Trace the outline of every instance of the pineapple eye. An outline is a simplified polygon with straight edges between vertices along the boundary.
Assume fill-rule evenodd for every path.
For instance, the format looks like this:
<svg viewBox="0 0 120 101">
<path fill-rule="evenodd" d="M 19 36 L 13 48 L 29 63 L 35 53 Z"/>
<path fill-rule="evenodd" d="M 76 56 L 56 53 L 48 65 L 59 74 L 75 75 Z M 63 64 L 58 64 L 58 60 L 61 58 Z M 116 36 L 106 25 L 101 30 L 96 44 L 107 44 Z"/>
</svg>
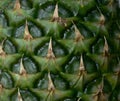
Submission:
<svg viewBox="0 0 120 101">
<path fill-rule="evenodd" d="M 60 90 L 61 88 L 63 90 L 68 89 L 69 84 L 62 78 L 59 76 L 55 76 L 54 79 L 54 81 L 53 81 L 55 85 L 56 88 Z"/>
<path fill-rule="evenodd" d="M 38 14 L 38 18 L 41 19 L 51 19 L 53 15 L 53 11 L 55 10 L 55 5 L 52 3 L 50 1 L 48 5 L 47 3 L 39 6 L 40 10 L 39 8 Z M 65 18 L 63 17 L 68 17 L 72 16 L 72 14 L 69 9 L 65 7 L 66 6 L 62 4 L 58 4 L 59 6 L 58 12 L 60 16 L 60 17 Z M 43 12 L 44 12 L 44 13 L 43 14 Z"/>
<path fill-rule="evenodd" d="M 12 54 L 17 53 L 17 50 L 15 45 L 13 44 L 15 43 L 9 40 L 5 40 L 3 48 L 6 53 L 8 54 Z"/>
<path fill-rule="evenodd" d="M 68 88 L 68 83 L 61 77 L 57 75 L 51 74 L 51 78 L 54 86 L 56 88 L 54 89 L 59 89 L 60 91 L 60 89 L 64 90 Z M 38 80 L 38 83 L 37 88 L 44 90 L 42 89 L 48 89 L 49 84 L 49 80 L 47 74 L 44 74 L 40 80 Z"/>
<path fill-rule="evenodd" d="M 22 61 L 22 66 L 23 64 L 24 68 L 28 74 L 31 74 L 39 72 L 38 71 L 38 67 L 36 63 L 31 59 L 29 57 L 25 57 Z M 12 71 L 19 74 L 21 66 L 20 68 L 20 61 L 16 61 L 18 62 L 12 66 Z"/>
<path fill-rule="evenodd" d="M 38 67 L 34 61 L 29 58 L 25 58 L 24 60 L 24 64 L 25 68 L 28 73 L 37 73 L 38 72 L 37 68 L 38 70 L 37 66 Z"/>
<path fill-rule="evenodd" d="M 29 3 L 27 0 L 20 0 L 21 8 L 24 9 L 28 10 L 31 9 L 32 5 L 30 1 Z"/>
<path fill-rule="evenodd" d="M 0 27 L 6 27 L 7 26 L 7 22 L 4 15 L 0 13 Z"/>
<path fill-rule="evenodd" d="M 68 52 L 65 47 L 60 44 L 57 42 L 53 40 L 52 43 L 53 53 L 54 53 L 56 57 L 64 56 L 64 55 L 68 54 Z M 36 53 L 37 51 L 37 55 L 45 57 L 47 56 L 48 49 L 49 43 L 45 43 L 45 44 L 40 46 L 40 49 L 38 46 L 36 50 L 37 50 Z"/>
<path fill-rule="evenodd" d="M 69 61 L 68 65 L 65 66 L 65 71 L 66 73 L 75 74 L 77 73 L 79 69 L 79 66 L 80 62 L 79 64 L 80 59 L 78 57 L 74 57 Z"/>
<path fill-rule="evenodd" d="M 34 38 L 42 37 L 43 35 L 42 29 L 35 25 L 37 24 L 30 21 L 28 21 L 27 26 L 28 26 L 28 30 L 31 36 Z M 19 38 L 23 38 L 25 33 L 25 23 L 21 22 L 24 23 L 22 25 L 20 24 L 16 29 L 14 35 L 14 37 Z"/>
<path fill-rule="evenodd" d="M 9 89 L 13 87 L 13 82 L 11 77 L 8 73 L 4 72 L 3 71 L 0 75 L 0 85 L 4 87 L 5 88 L 9 88 Z"/>
<path fill-rule="evenodd" d="M 11 97 L 11 101 L 20 101 L 18 100 L 23 101 L 39 101 L 35 95 L 33 94 L 28 90 L 17 90 L 19 91 L 15 91 Z"/>
</svg>

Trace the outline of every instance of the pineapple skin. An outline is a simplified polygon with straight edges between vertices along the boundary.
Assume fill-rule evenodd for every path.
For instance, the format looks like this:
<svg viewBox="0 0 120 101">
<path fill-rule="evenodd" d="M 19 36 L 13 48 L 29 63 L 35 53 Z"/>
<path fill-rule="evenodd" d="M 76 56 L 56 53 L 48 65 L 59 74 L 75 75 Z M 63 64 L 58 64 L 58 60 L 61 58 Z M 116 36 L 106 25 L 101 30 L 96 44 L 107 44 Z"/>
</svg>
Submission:
<svg viewBox="0 0 120 101">
<path fill-rule="evenodd" d="M 120 47 L 120 5 L 119 0 L 0 0 L 0 101 L 120 101 L 120 53 L 119 55 Z"/>
</svg>

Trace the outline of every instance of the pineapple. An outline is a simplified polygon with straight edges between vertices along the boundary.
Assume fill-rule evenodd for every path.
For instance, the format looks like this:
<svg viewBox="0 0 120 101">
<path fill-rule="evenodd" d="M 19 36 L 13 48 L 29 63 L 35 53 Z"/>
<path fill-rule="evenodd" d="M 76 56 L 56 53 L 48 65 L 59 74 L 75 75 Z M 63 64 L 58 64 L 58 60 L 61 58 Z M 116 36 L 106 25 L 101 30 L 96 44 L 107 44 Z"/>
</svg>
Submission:
<svg viewBox="0 0 120 101">
<path fill-rule="evenodd" d="M 120 101 L 120 53 L 119 55 L 120 48 L 119 44 L 120 36 L 120 23 L 119 19 L 120 15 L 120 9 L 119 0 L 0 0 L 0 101 Z"/>
</svg>

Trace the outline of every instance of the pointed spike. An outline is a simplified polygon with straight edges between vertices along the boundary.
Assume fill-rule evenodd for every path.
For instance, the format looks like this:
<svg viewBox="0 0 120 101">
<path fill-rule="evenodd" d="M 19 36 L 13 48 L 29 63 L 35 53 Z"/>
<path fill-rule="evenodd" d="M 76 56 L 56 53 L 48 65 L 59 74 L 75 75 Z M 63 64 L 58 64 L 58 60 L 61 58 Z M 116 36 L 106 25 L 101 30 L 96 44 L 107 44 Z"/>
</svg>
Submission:
<svg viewBox="0 0 120 101">
<path fill-rule="evenodd" d="M 94 100 L 97 101 L 107 101 L 108 97 L 107 99 L 108 96 L 105 94 L 103 88 L 104 90 L 104 74 L 101 81 L 102 82 L 98 85 L 97 89 L 98 88 L 96 93 L 94 94 L 93 95 Z"/>
<path fill-rule="evenodd" d="M 85 71 L 85 68 L 82 55 L 81 54 L 80 63 L 80 69 L 79 67 L 80 71 Z"/>
<path fill-rule="evenodd" d="M 77 43 L 79 40 L 83 40 L 84 38 L 84 37 L 80 32 L 75 24 L 74 23 L 75 35 L 75 39 Z"/>
<path fill-rule="evenodd" d="M 48 81 L 49 79 L 48 86 L 48 90 L 50 91 L 54 91 L 55 89 L 55 87 L 52 81 L 50 74 L 50 71 L 48 74 Z"/>
<path fill-rule="evenodd" d="M 30 33 L 28 28 L 28 24 L 26 19 L 26 21 L 24 33 L 24 39 L 28 41 L 32 39 L 33 39 L 33 38 Z"/>
<path fill-rule="evenodd" d="M 103 14 L 101 14 L 101 18 L 100 16 L 101 21 L 105 21 L 105 18 Z"/>
<path fill-rule="evenodd" d="M 105 21 L 105 18 L 103 14 L 101 12 L 100 20 L 100 24 L 103 25 L 104 25 Z"/>
<path fill-rule="evenodd" d="M 50 38 L 49 47 L 48 47 L 51 51 L 52 49 L 52 38 Z"/>
<path fill-rule="evenodd" d="M 4 39 L 1 44 L 0 47 L 0 56 L 1 56 L 5 57 L 6 55 L 6 54 L 3 49 L 3 45 L 6 39 Z"/>
<path fill-rule="evenodd" d="M 5 56 L 6 54 L 3 50 L 2 46 L 0 44 L 0 56 Z"/>
<path fill-rule="evenodd" d="M 99 95 L 103 95 L 103 91 L 104 83 L 104 78 L 103 76 L 101 84 L 98 86 L 98 90 L 94 95 L 95 98 L 99 99 Z"/>
<path fill-rule="evenodd" d="M 17 96 L 18 101 L 23 101 L 22 97 L 20 93 L 19 88 L 18 89 L 18 98 Z"/>
<path fill-rule="evenodd" d="M 53 18 L 59 18 L 58 9 L 58 4 L 56 4 L 55 9 L 53 14 Z"/>
<path fill-rule="evenodd" d="M 53 58 L 54 60 L 55 56 L 52 49 L 52 38 L 50 38 L 48 49 L 47 58 L 50 58 L 48 59 Z"/>
<path fill-rule="evenodd" d="M 22 63 L 23 59 L 21 57 L 20 66 L 20 74 L 22 75 L 26 75 L 27 72 L 26 71 L 23 65 L 23 61 Z"/>
<path fill-rule="evenodd" d="M 78 76 L 82 76 L 81 75 L 83 76 L 86 75 L 87 72 L 86 72 L 84 64 L 82 54 L 80 60 L 80 65 L 79 69 Z"/>
<path fill-rule="evenodd" d="M 20 1 L 18 0 L 16 0 L 14 7 L 15 10 L 19 10 L 21 8 Z"/>
<path fill-rule="evenodd" d="M 104 93 L 103 92 L 104 82 L 104 78 L 103 76 L 101 84 L 98 86 L 98 91 L 94 94 L 93 95 L 94 99 L 97 99 L 95 101 L 106 101 L 105 98 L 106 100 Z M 102 100 L 100 100 L 100 99 L 101 99 Z"/>
<path fill-rule="evenodd" d="M 97 5 L 97 8 L 100 14 L 100 20 L 99 21 L 100 25 L 104 25 L 105 21 L 105 18 L 101 11 L 99 7 Z"/>
<path fill-rule="evenodd" d="M 106 37 L 104 36 L 105 43 L 104 46 L 103 50 L 104 56 L 107 52 L 108 54 L 109 49 Z"/>
<path fill-rule="evenodd" d="M 101 84 L 98 86 L 98 90 L 97 94 L 102 93 L 103 93 L 104 82 L 104 78 L 103 76 Z"/>
<path fill-rule="evenodd" d="M 25 28 L 25 35 L 29 35 L 28 24 L 27 20 L 26 19 Z"/>
<path fill-rule="evenodd" d="M 61 19 L 63 18 L 59 17 L 58 6 L 58 4 L 56 4 L 55 8 L 51 21 L 53 22 L 57 22 L 61 24 L 66 27 L 67 25 L 67 20 L 65 19 Z"/>
</svg>

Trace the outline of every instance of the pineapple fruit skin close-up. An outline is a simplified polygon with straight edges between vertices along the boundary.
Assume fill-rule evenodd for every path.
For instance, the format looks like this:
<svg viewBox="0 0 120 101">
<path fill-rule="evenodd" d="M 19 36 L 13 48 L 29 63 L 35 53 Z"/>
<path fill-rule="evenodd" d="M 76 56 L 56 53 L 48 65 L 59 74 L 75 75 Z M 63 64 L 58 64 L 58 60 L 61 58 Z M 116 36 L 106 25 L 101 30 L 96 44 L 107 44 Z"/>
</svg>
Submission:
<svg viewBox="0 0 120 101">
<path fill-rule="evenodd" d="M 0 0 L 0 101 L 120 101 L 120 36 L 120 0 Z"/>
</svg>

